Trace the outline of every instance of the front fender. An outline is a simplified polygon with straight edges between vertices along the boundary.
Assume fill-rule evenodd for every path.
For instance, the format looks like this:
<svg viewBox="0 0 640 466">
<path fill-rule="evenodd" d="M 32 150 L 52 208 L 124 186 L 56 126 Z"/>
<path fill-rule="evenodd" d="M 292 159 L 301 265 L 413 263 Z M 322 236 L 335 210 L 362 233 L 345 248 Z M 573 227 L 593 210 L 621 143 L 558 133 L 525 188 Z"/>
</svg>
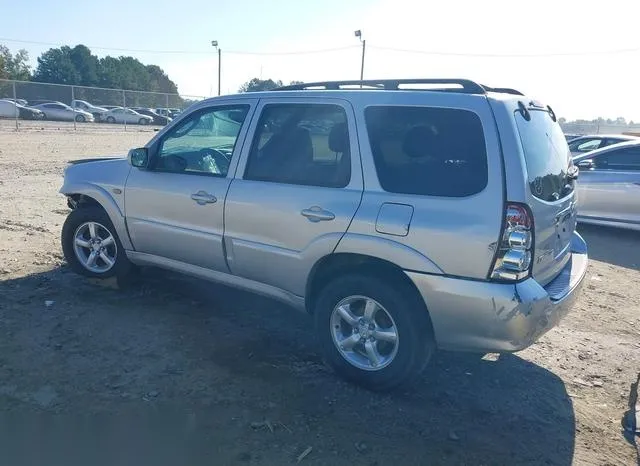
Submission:
<svg viewBox="0 0 640 466">
<path fill-rule="evenodd" d="M 132 250 L 133 246 L 130 240 L 126 226 L 124 214 L 118 203 L 112 194 L 104 188 L 95 184 L 84 182 L 70 182 L 66 179 L 59 192 L 67 196 L 78 194 L 92 198 L 102 206 L 107 213 L 111 221 L 122 244 L 125 249 Z M 119 196 L 123 196 L 123 190 L 118 194 L 113 194 Z"/>
<path fill-rule="evenodd" d="M 383 237 L 352 233 L 346 233 L 337 246 L 335 253 L 349 253 L 365 255 L 385 260 L 407 271 L 417 271 L 432 274 L 445 274 L 435 263 L 418 251 L 400 243 Z"/>
</svg>

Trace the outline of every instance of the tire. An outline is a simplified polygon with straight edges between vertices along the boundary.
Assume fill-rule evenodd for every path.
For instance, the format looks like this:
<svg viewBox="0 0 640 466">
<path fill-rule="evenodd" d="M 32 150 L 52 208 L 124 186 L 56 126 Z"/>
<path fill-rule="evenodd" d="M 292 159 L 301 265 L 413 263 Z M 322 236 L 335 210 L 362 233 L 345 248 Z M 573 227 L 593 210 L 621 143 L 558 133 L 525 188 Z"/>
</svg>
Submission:
<svg viewBox="0 0 640 466">
<path fill-rule="evenodd" d="M 46 120 L 48 119 L 46 113 L 43 112 L 42 115 L 42 120 Z"/>
<path fill-rule="evenodd" d="M 148 120 L 143 118 L 140 118 L 138 123 L 141 125 L 146 125 L 148 124 Z"/>
<path fill-rule="evenodd" d="M 100 206 L 88 206 L 75 209 L 68 215 L 63 225 L 61 239 L 63 252 L 66 260 L 72 270 L 77 273 L 92 278 L 104 279 L 116 276 L 121 279 L 125 277 L 132 271 L 132 265 L 128 259 L 111 221 L 108 215 Z M 96 237 L 104 242 L 103 251 L 107 258 L 114 261 L 111 266 L 97 254 L 95 266 L 91 268 L 85 265 L 87 257 L 93 251 L 97 252 L 98 245 L 88 246 L 76 245 L 76 237 L 89 244 L 92 238 L 88 224 L 94 224 Z M 107 244 L 109 236 L 114 239 Z"/>
<path fill-rule="evenodd" d="M 376 275 L 354 274 L 339 277 L 328 283 L 321 291 L 315 304 L 314 316 L 317 335 L 327 363 L 342 377 L 369 390 L 386 391 L 409 385 L 424 370 L 436 348 L 431 322 L 426 307 L 416 291 L 402 280 L 383 280 Z M 341 304 L 349 303 L 350 318 L 359 317 L 359 321 L 352 333 L 352 328 L 335 310 Z M 360 311 L 364 311 L 366 300 L 373 301 L 378 310 L 373 312 L 374 320 L 372 325 L 363 322 Z M 370 343 L 379 357 L 376 369 L 366 355 L 362 338 L 373 339 Z M 347 347 L 351 339 L 360 339 L 349 356 L 340 351 L 338 340 L 347 337 Z M 387 341 L 394 332 L 398 338 L 395 343 Z M 380 330 L 384 330 L 387 335 L 384 339 Z M 367 298 L 361 303 L 357 300 Z"/>
<path fill-rule="evenodd" d="M 76 122 L 85 122 L 86 120 L 84 116 L 85 115 L 77 115 L 75 118 Z"/>
<path fill-rule="evenodd" d="M 110 116 L 106 118 L 106 122 L 112 124 L 116 122 L 114 117 Z"/>
</svg>

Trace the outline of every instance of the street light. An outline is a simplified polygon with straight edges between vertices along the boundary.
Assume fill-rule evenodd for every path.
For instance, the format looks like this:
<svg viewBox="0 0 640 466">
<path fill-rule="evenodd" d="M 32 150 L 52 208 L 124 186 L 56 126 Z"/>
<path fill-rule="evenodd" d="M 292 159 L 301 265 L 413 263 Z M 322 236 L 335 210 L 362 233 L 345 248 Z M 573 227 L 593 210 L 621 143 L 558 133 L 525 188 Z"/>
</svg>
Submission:
<svg viewBox="0 0 640 466">
<path fill-rule="evenodd" d="M 222 95 L 221 94 L 221 50 L 218 46 L 218 41 L 216 40 L 211 40 L 211 45 L 217 49 L 218 59 L 218 96 Z"/>
<path fill-rule="evenodd" d="M 364 69 L 365 52 L 366 44 L 366 40 L 363 39 L 361 30 L 356 30 L 354 33 L 355 37 L 359 38 L 359 39 L 362 44 L 362 53 L 361 64 L 360 81 L 363 81 Z"/>
</svg>

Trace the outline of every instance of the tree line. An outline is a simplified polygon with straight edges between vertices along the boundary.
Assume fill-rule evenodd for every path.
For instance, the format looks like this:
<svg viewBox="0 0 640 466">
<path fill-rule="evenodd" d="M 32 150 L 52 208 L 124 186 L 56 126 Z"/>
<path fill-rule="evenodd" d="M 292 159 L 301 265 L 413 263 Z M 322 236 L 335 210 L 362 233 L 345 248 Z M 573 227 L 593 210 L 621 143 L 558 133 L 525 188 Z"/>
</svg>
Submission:
<svg viewBox="0 0 640 466">
<path fill-rule="evenodd" d="M 84 45 L 80 44 L 73 47 L 65 46 L 50 49 L 40 55 L 37 59 L 37 65 L 33 73 L 29 64 L 29 56 L 27 50 L 19 50 L 14 56 L 6 46 L 0 44 L 0 78 L 46 83 L 134 90 L 168 93 L 178 93 L 177 86 L 158 65 L 145 65 L 135 58 L 128 56 L 113 57 L 107 56 L 100 58 L 92 54 L 90 49 Z"/>
</svg>

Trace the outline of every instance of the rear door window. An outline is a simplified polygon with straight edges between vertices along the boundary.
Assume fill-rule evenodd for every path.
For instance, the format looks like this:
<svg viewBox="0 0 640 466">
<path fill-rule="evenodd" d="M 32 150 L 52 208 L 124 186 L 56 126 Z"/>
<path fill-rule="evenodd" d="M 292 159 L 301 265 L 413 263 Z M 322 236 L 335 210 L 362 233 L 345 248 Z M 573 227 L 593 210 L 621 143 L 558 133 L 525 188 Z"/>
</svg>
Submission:
<svg viewBox="0 0 640 466">
<path fill-rule="evenodd" d="M 448 197 L 464 197 L 479 193 L 487 186 L 488 174 L 486 145 L 481 121 L 477 114 L 467 110 L 444 108 L 409 106 L 370 106 L 365 111 L 367 130 L 380 185 L 386 191 L 396 193 Z"/>
<path fill-rule="evenodd" d="M 554 122 L 546 110 L 540 110 L 529 109 L 530 121 L 526 120 L 520 111 L 515 111 L 515 118 L 525 158 L 530 189 L 532 194 L 537 198 L 545 201 L 552 202 L 565 197 L 573 191 L 573 182 L 567 178 L 567 173 L 571 156 L 565 137 L 558 123 Z"/>
</svg>

